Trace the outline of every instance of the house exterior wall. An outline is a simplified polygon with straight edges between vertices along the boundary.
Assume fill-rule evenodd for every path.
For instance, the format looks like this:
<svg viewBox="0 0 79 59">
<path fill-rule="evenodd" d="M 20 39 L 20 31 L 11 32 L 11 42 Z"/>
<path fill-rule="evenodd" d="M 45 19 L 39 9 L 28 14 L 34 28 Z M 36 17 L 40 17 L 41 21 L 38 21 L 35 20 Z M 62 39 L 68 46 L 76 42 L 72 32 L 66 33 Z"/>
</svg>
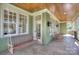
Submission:
<svg viewBox="0 0 79 59">
<path fill-rule="evenodd" d="M 30 15 L 29 18 L 29 34 L 33 34 L 33 16 Z"/>
<path fill-rule="evenodd" d="M 0 52 L 4 51 L 4 50 L 8 49 L 7 43 L 8 43 L 7 39 L 9 38 L 0 38 Z"/>
<path fill-rule="evenodd" d="M 42 25 L 42 36 L 43 44 L 46 45 L 51 41 L 50 31 L 48 26 L 47 23 L 49 21 L 50 17 L 51 16 L 47 13 L 43 13 L 42 16 L 43 17 L 42 22 L 43 22 Z"/>
<path fill-rule="evenodd" d="M 9 4 L 2 4 L 1 8 L 3 9 L 0 9 L 1 10 L 6 8 L 10 10 L 14 10 L 15 12 L 20 13 L 27 15 L 28 15 L 28 32 L 27 33 L 15 35 L 11 36 L 11 37 L 12 41 L 14 45 L 18 44 L 22 42 L 28 41 L 29 40 L 33 40 L 33 16 L 39 14 L 38 12 L 37 12 L 33 14 L 30 13 L 19 8 Z M 43 11 L 39 13 L 42 15 L 42 33 L 41 31 L 42 35 L 42 44 L 47 45 L 52 39 L 52 35 L 50 35 L 50 29 L 48 25 L 47 26 L 47 22 L 52 18 L 50 18 L 50 14 L 48 13 L 46 12 L 48 11 Z M 7 37 L 6 39 L 1 38 L 2 40 L 0 40 L 0 42 L 4 41 L 3 42 L 3 43 L 4 44 L 0 43 L 1 46 L 3 46 L 3 49 L 2 47 L 0 51 L 7 49 L 7 42 L 7 38 L 9 38 L 10 36 L 6 36 L 3 38 Z M 54 29 L 54 31 L 57 30 L 56 32 L 59 32 L 59 28 L 56 27 L 57 22 L 55 22 L 55 24 L 52 20 L 52 24 L 54 23 L 55 27 L 51 29 Z M 54 19 L 56 19 L 54 15 L 52 19 L 53 20 Z M 2 18 L 1 19 L 2 21 Z M 18 29 L 17 28 L 17 30 L 18 30 Z M 1 33 L 1 35 L 2 35 L 2 34 Z M 5 42 L 6 42 L 6 43 L 5 44 Z M 4 45 L 5 45 L 5 46 L 4 47 Z"/>
<path fill-rule="evenodd" d="M 59 33 L 60 32 L 60 25 L 59 22 L 57 22 L 55 19 L 50 17 L 50 14 L 46 12 L 42 14 L 42 22 L 44 22 L 42 23 L 42 40 L 44 45 L 46 45 L 51 42 L 51 40 L 53 40 L 54 31 L 55 33 Z M 51 25 L 49 27 L 48 24 L 47 24 L 49 20 L 51 22 Z M 50 28 L 51 25 L 53 26 Z M 58 25 L 58 27 L 56 25 Z M 50 29 L 52 29 L 50 30 Z"/>
<path fill-rule="evenodd" d="M 32 28 L 33 28 L 33 18 L 30 13 L 12 5 L 9 4 L 2 4 L 0 5 L 2 7 L 0 8 L 0 22 L 1 22 L 2 19 L 1 19 L 1 16 L 2 14 L 1 14 L 1 11 L 2 9 L 10 9 L 10 10 L 14 10 L 15 12 L 22 13 L 26 15 L 28 15 L 28 33 L 24 33 L 24 34 L 13 35 L 13 36 L 11 36 L 11 39 L 14 45 L 16 45 L 16 44 L 20 44 L 21 42 L 24 42 L 29 40 L 33 40 L 33 35 L 32 34 L 33 34 L 33 31 L 32 31 L 33 29 Z M 3 35 L 1 36 L 1 23 L 0 23 L 0 35 L 1 37 L 0 37 L 0 52 L 9 48 L 7 47 L 8 42 L 7 42 L 10 36 L 3 36 Z M 2 5 L 2 6 L 1 5 Z"/>
<path fill-rule="evenodd" d="M 66 23 L 60 23 L 60 32 L 61 34 L 65 34 L 66 32 Z"/>
</svg>

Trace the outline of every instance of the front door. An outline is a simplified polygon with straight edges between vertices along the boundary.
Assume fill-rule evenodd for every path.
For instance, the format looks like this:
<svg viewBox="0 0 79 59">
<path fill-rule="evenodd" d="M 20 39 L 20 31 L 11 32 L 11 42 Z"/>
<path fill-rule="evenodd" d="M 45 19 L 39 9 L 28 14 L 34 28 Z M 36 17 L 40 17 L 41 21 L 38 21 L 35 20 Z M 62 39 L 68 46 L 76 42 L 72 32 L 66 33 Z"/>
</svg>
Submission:
<svg viewBox="0 0 79 59">
<path fill-rule="evenodd" d="M 37 15 L 39 16 L 35 16 L 34 19 L 34 28 L 33 26 L 34 30 L 33 36 L 34 40 L 40 41 L 38 42 L 42 43 L 42 31 L 41 33 L 42 27 L 41 26 L 42 24 L 41 19 L 41 15 Z"/>
</svg>

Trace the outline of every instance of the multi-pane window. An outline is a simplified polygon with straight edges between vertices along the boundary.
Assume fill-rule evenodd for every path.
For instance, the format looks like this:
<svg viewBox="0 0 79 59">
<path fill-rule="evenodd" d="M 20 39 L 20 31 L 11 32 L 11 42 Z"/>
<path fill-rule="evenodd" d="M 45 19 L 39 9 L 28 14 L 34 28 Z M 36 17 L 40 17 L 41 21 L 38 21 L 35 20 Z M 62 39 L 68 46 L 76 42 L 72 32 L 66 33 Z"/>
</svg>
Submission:
<svg viewBox="0 0 79 59">
<path fill-rule="evenodd" d="M 26 32 L 27 20 L 27 16 L 21 15 L 20 13 L 19 18 L 19 33 L 25 33 Z"/>
<path fill-rule="evenodd" d="M 3 32 L 4 35 L 11 34 L 15 34 L 16 32 L 16 13 L 6 10 L 4 10 L 3 16 L 4 14 L 3 19 L 4 17 L 3 22 L 3 30 L 4 34 Z"/>
<path fill-rule="evenodd" d="M 2 22 L 3 26 L 3 30 L 2 28 L 3 31 L 3 35 L 13 34 L 26 33 L 28 28 L 27 27 L 27 16 L 17 13 L 13 12 L 9 10 L 4 10 L 3 13 L 3 24 Z M 18 29 L 18 30 L 17 31 L 17 29 Z"/>
</svg>

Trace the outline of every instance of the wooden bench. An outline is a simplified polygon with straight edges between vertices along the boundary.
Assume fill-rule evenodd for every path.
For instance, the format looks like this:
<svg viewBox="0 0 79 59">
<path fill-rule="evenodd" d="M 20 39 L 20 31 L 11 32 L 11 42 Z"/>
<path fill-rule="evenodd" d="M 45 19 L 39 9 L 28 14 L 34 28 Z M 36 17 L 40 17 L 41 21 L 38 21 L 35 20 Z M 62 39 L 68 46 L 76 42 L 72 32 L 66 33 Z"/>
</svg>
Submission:
<svg viewBox="0 0 79 59">
<path fill-rule="evenodd" d="M 13 37 L 10 37 L 8 43 L 8 49 L 11 54 L 12 54 L 16 51 L 14 50 L 18 50 L 31 45 L 34 43 L 32 37 L 33 36 L 27 35 L 29 36 L 24 35 L 26 36 Z"/>
</svg>

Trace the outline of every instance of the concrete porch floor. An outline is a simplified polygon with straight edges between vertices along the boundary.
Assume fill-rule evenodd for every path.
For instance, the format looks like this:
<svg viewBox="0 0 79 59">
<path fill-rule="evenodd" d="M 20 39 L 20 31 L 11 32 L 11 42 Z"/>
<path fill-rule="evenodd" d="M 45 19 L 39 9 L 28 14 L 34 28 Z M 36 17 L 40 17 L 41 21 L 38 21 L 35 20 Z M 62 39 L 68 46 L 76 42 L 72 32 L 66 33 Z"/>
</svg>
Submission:
<svg viewBox="0 0 79 59">
<path fill-rule="evenodd" d="M 65 39 L 67 40 L 63 39 L 56 39 L 58 40 L 53 40 L 49 45 L 45 46 L 40 44 L 36 42 L 32 45 L 28 47 L 26 47 L 22 49 L 16 50 L 14 54 L 13 55 L 78 55 L 79 53 L 79 47 L 74 44 L 75 40 L 73 39 Z M 6 51 L 1 53 L 0 54 L 3 55 L 11 55 L 8 51 Z"/>
</svg>

